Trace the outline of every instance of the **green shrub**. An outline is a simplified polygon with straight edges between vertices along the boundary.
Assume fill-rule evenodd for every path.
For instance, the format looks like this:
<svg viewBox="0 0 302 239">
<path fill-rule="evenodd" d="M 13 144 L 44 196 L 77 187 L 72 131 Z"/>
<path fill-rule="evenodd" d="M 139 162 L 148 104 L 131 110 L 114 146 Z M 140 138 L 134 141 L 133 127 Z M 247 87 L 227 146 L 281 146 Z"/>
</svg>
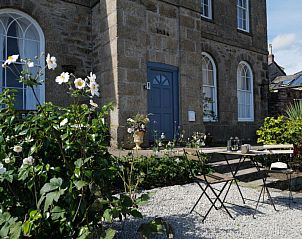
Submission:
<svg viewBox="0 0 302 239">
<path fill-rule="evenodd" d="M 125 182 L 121 182 L 121 178 L 126 179 L 126 185 L 129 181 L 133 181 L 132 185 L 134 185 L 138 182 L 137 186 L 141 189 L 148 189 L 158 187 L 169 186 L 179 184 L 184 184 L 192 182 L 192 173 L 195 174 L 205 169 L 200 167 L 200 163 L 197 161 L 189 161 L 184 159 L 184 157 L 171 157 L 167 155 L 162 157 L 154 157 L 156 156 L 146 157 L 142 156 L 138 158 L 135 158 L 130 155 L 129 157 L 116 158 L 116 162 L 121 170 L 120 173 L 121 176 L 120 179 L 116 178 L 116 185 L 125 185 Z"/>
<path fill-rule="evenodd" d="M 263 124 L 256 132 L 258 136 L 257 142 L 259 143 L 268 144 L 278 144 L 291 143 L 288 140 L 289 135 L 285 135 L 288 129 L 288 123 L 287 119 L 283 116 L 280 116 L 276 118 L 272 117 L 266 117 Z"/>
</svg>

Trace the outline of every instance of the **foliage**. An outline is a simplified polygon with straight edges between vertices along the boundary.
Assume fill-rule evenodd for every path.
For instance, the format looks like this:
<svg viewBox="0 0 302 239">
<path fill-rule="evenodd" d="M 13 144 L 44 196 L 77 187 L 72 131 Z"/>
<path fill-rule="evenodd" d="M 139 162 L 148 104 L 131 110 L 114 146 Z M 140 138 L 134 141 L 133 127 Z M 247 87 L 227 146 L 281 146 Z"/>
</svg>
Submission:
<svg viewBox="0 0 302 239">
<path fill-rule="evenodd" d="M 98 96 L 98 86 L 95 81 L 95 75 L 91 73 L 88 79 L 83 80 L 67 73 L 62 74 L 55 79 L 58 84 L 66 86 L 69 93 L 75 100 L 75 104 L 65 107 L 58 106 L 48 103 L 38 106 L 37 110 L 29 113 L 25 116 L 19 113 L 14 106 L 14 93 L 8 90 L 3 91 L 0 95 L 0 104 L 5 107 L 0 108 L 0 218 L 0 238 L 76 238 L 80 239 L 89 238 L 113 238 L 116 232 L 103 222 L 109 223 L 116 219 L 122 219 L 128 216 L 141 217 L 137 209 L 137 203 L 127 194 L 113 196 L 111 184 L 118 170 L 112 163 L 107 148 L 108 129 L 104 122 L 111 108 L 108 104 L 97 110 L 98 105 L 92 101 L 93 96 Z M 41 83 L 39 79 L 40 70 L 37 76 L 32 76 L 29 69 L 33 65 L 32 61 L 25 60 L 28 64 L 28 68 L 22 71 L 19 81 L 29 86 L 35 95 L 34 87 Z M 55 58 L 48 55 L 46 59 L 48 69 L 53 69 L 57 66 Z M 15 56 L 4 63 L 4 67 L 14 63 L 19 57 Z M 90 99 L 90 104 L 78 104 L 79 100 L 84 98 Z M 69 80 L 74 77 L 74 84 Z"/>
<path fill-rule="evenodd" d="M 286 114 L 288 117 L 288 119 L 292 121 L 297 120 L 302 120 L 302 101 L 297 101 L 299 102 L 295 102 L 287 107 Z"/>
<path fill-rule="evenodd" d="M 288 141 L 288 133 L 287 135 L 288 127 L 288 123 L 287 119 L 283 116 L 280 116 L 276 118 L 272 117 L 266 117 L 263 124 L 256 132 L 258 136 L 258 140 L 257 141 L 258 143 L 269 144 L 278 144 L 291 143 L 289 142 Z"/>
<path fill-rule="evenodd" d="M 138 231 L 142 237 L 144 239 L 150 238 L 155 235 L 165 234 L 163 233 L 165 233 L 168 239 L 173 239 L 174 237 L 174 233 L 173 229 L 171 225 L 161 218 L 156 218 L 146 223 L 142 224 L 139 228 Z"/>
<path fill-rule="evenodd" d="M 188 145 L 188 147 L 197 148 L 205 146 L 206 134 L 199 132 L 193 132 L 193 133 L 192 137 L 188 139 L 187 147 Z"/>
<path fill-rule="evenodd" d="M 198 161 L 188 161 L 183 158 L 185 157 L 171 157 L 167 156 L 159 157 L 154 156 L 148 157 L 143 156 L 135 158 L 133 156 L 129 156 L 115 159 L 117 164 L 119 168 L 123 170 L 123 174 L 127 182 L 133 181 L 132 185 L 139 185 L 137 187 L 145 189 L 179 184 L 183 184 L 192 182 L 191 171 L 196 174 L 202 170 Z M 124 180 L 121 182 L 117 180 L 115 185 L 124 185 L 124 189 L 128 187 Z"/>
<path fill-rule="evenodd" d="M 128 133 L 134 133 L 136 131 L 146 131 L 146 126 L 149 122 L 149 117 L 148 119 L 147 115 L 137 113 L 133 118 L 128 118 L 127 121 L 128 126 L 129 124 Z"/>
</svg>

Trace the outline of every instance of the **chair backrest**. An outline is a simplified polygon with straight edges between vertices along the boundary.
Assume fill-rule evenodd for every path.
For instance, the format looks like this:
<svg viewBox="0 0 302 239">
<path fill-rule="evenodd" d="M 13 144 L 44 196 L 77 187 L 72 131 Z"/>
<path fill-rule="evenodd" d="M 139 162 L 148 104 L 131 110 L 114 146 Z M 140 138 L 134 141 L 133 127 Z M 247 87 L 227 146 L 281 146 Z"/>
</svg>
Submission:
<svg viewBox="0 0 302 239">
<path fill-rule="evenodd" d="M 268 150 L 271 155 L 276 157 L 278 161 L 285 161 L 290 164 L 292 160 L 293 148 L 293 144 L 274 144 L 270 145 L 263 145 L 263 149 Z"/>
<path fill-rule="evenodd" d="M 200 169 L 200 173 L 203 174 L 205 173 L 206 169 L 207 158 L 205 154 L 199 149 L 191 148 L 184 148 L 184 156 L 187 161 L 188 159 L 188 162 L 195 161 L 199 163 Z M 192 170 L 190 166 L 190 172 L 192 176 L 195 176 L 194 172 Z"/>
</svg>

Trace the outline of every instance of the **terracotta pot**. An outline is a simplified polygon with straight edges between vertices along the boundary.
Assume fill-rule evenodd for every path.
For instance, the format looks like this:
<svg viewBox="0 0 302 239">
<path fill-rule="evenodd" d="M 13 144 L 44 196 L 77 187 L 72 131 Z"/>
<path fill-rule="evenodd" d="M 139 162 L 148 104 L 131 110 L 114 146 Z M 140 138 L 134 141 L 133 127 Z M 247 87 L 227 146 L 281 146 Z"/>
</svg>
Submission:
<svg viewBox="0 0 302 239">
<path fill-rule="evenodd" d="M 139 146 L 143 143 L 144 135 L 145 132 L 143 131 L 135 131 L 133 135 L 134 142 L 136 146 L 132 149 L 134 149 L 138 150 L 142 148 Z"/>
</svg>

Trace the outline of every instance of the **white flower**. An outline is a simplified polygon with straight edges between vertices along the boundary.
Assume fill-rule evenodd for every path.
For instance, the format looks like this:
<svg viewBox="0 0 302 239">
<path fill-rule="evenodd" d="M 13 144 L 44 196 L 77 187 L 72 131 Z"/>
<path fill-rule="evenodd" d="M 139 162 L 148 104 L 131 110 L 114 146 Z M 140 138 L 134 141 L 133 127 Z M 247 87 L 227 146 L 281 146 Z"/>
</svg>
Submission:
<svg viewBox="0 0 302 239">
<path fill-rule="evenodd" d="M 165 135 L 166 134 L 162 133 L 160 138 L 163 139 L 165 139 Z"/>
<path fill-rule="evenodd" d="M 90 80 L 90 83 L 95 82 L 96 78 L 96 75 L 91 72 L 90 71 L 90 76 L 86 77 Z"/>
<path fill-rule="evenodd" d="M 11 55 L 13 56 L 9 56 L 7 60 L 2 64 L 2 67 L 7 67 L 5 66 L 12 64 L 10 63 L 15 63 L 19 57 L 19 55 Z"/>
<path fill-rule="evenodd" d="M 127 131 L 129 134 L 133 133 L 134 131 L 134 129 L 132 128 L 128 128 Z"/>
<path fill-rule="evenodd" d="M 145 125 L 143 124 L 141 124 L 141 128 L 144 129 L 145 129 Z"/>
<path fill-rule="evenodd" d="M 2 174 L 6 172 L 6 168 L 2 166 L 4 165 L 1 163 L 0 164 L 0 174 Z"/>
<path fill-rule="evenodd" d="M 34 67 L 34 62 L 30 61 L 28 63 L 27 61 L 27 66 L 30 68 Z"/>
<path fill-rule="evenodd" d="M 179 163 L 177 162 L 180 162 L 180 160 L 181 159 L 177 158 L 176 157 L 175 162 Z"/>
<path fill-rule="evenodd" d="M 14 152 L 18 153 L 22 152 L 22 147 L 19 145 L 15 145 L 13 149 Z"/>
<path fill-rule="evenodd" d="M 66 83 L 69 81 L 70 75 L 68 72 L 65 72 L 61 73 L 61 75 L 56 77 L 55 81 L 59 84 Z"/>
<path fill-rule="evenodd" d="M 162 146 L 162 142 L 159 142 L 158 145 L 160 148 Z"/>
<path fill-rule="evenodd" d="M 48 69 L 52 69 L 53 70 L 57 67 L 56 58 L 52 56 L 52 58 L 48 52 L 48 54 L 46 60 L 47 65 Z"/>
<path fill-rule="evenodd" d="M 93 103 L 93 100 L 90 100 L 90 105 L 96 108 L 98 107 L 98 103 L 97 105 L 94 101 Z"/>
<path fill-rule="evenodd" d="M 83 79 L 79 78 L 75 79 L 74 83 L 76 88 L 79 89 L 83 89 L 85 87 L 86 83 Z"/>
<path fill-rule="evenodd" d="M 99 92 L 99 85 L 94 81 L 90 81 L 89 85 L 91 94 L 92 96 L 96 96 L 94 95 L 98 96 L 100 95 Z"/>
<path fill-rule="evenodd" d="M 68 120 L 66 117 L 65 119 L 60 122 L 60 127 L 61 127 L 67 124 Z"/>
<path fill-rule="evenodd" d="M 34 161 L 34 159 L 31 155 L 30 157 L 26 158 L 23 159 L 23 165 L 33 165 Z"/>
<path fill-rule="evenodd" d="M 5 163 L 8 164 L 10 163 L 10 158 L 8 157 L 7 156 L 4 160 Z"/>
<path fill-rule="evenodd" d="M 129 118 L 128 117 L 127 122 L 132 123 L 135 121 L 131 118 Z"/>
</svg>

